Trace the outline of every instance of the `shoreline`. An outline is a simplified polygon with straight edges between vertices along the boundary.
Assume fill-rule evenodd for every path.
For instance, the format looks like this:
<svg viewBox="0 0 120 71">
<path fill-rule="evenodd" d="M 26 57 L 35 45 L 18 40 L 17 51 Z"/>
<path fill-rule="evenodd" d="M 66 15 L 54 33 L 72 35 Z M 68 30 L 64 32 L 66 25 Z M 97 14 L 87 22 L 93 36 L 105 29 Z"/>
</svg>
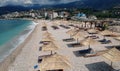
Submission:
<svg viewBox="0 0 120 71">
<path fill-rule="evenodd" d="M 35 28 L 33 30 L 28 36 L 27 38 L 26 36 L 26 38 L 21 44 L 16 47 L 17 48 L 13 50 L 4 60 L 0 62 L 0 70 L 3 71 L 8 71 L 9 66 L 14 62 L 17 57 L 21 52 L 24 47 L 29 41 L 30 39 L 31 41 L 32 36 L 35 32 L 36 28 L 37 30 L 37 25 L 39 24 L 36 24 Z M 34 21 L 33 20 L 33 22 L 34 22 Z"/>
</svg>

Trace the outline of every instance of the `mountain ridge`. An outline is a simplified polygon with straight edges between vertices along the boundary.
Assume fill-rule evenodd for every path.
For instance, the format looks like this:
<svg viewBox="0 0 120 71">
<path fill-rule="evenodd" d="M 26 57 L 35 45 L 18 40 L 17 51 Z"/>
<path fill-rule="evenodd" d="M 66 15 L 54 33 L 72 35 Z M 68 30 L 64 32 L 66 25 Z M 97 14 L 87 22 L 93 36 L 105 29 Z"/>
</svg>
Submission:
<svg viewBox="0 0 120 71">
<path fill-rule="evenodd" d="M 119 7 L 120 5 L 120 0 L 91 0 L 93 1 L 89 0 L 80 0 L 82 1 L 77 1 L 69 3 L 63 4 L 48 5 L 41 5 L 37 4 L 31 5 L 20 6 L 20 5 L 17 6 L 13 5 L 9 5 L 2 7 L 0 7 L 0 15 L 3 14 L 9 13 L 10 12 L 21 11 L 25 11 L 33 9 L 49 8 L 85 8 L 100 9 L 100 10 L 107 9 L 117 7 Z"/>
</svg>

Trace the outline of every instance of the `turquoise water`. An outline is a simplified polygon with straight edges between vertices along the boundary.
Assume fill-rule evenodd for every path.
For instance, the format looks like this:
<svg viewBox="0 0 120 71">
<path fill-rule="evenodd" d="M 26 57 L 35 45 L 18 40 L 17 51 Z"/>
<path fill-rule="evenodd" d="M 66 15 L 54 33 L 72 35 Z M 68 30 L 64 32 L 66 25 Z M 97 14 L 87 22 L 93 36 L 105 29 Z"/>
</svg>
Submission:
<svg viewBox="0 0 120 71">
<path fill-rule="evenodd" d="M 29 25 L 30 25 L 31 21 L 23 20 L 0 20 L 0 46 L 6 43 L 17 35 L 21 32 Z"/>
<path fill-rule="evenodd" d="M 4 58 L 10 54 L 17 46 L 25 40 L 26 37 L 27 39 L 27 36 L 31 33 L 29 32 L 33 32 L 32 31 L 35 27 L 35 23 L 33 21 L 25 20 L 0 20 L 0 61 L 4 60 Z"/>
</svg>

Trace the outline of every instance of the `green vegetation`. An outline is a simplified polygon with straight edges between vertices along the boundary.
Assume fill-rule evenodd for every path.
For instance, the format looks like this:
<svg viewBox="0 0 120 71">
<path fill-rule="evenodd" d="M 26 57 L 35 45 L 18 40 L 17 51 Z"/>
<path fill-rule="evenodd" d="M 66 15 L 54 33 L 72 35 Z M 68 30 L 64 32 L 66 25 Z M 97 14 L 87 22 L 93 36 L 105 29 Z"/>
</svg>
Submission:
<svg viewBox="0 0 120 71">
<path fill-rule="evenodd" d="M 87 9 L 74 9 L 68 10 L 70 9 L 66 10 L 66 11 L 70 13 L 71 17 L 72 16 L 80 12 L 87 14 L 89 16 L 90 15 L 94 15 L 98 17 L 99 18 L 120 18 L 120 8 L 113 8 L 106 10 L 96 10 L 89 8 L 85 8 Z"/>
</svg>

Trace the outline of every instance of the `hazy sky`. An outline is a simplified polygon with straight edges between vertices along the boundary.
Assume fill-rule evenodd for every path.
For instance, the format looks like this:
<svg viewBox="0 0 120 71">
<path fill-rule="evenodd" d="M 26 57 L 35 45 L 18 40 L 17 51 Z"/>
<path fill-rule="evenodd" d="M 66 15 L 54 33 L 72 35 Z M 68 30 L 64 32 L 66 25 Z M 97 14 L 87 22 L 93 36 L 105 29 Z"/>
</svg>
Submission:
<svg viewBox="0 0 120 71">
<path fill-rule="evenodd" d="M 47 4 L 54 4 L 63 3 L 67 3 L 77 1 L 79 0 L 0 0 L 0 6 L 9 5 L 18 5 L 31 4 L 38 4 L 42 5 Z"/>
</svg>

